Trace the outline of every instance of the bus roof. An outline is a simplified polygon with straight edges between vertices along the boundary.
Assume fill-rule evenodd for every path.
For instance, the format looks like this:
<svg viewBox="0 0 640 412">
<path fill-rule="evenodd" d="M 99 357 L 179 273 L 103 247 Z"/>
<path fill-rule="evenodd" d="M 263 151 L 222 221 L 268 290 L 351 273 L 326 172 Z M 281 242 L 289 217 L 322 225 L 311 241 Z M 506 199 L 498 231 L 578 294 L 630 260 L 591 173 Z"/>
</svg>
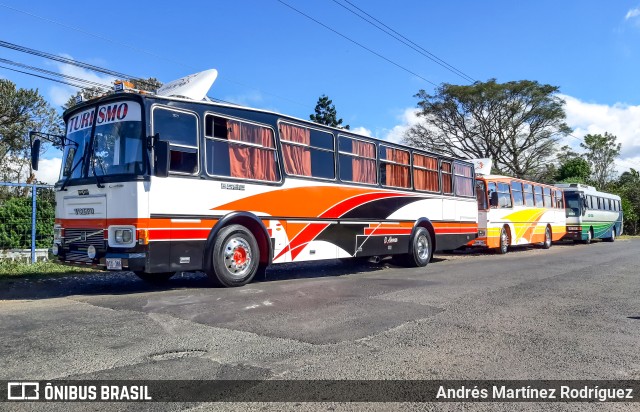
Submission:
<svg viewBox="0 0 640 412">
<path fill-rule="evenodd" d="M 202 100 L 195 100 L 187 98 L 174 96 L 161 96 L 147 92 L 130 89 L 114 93 L 111 93 L 84 101 L 79 104 L 69 108 L 62 115 L 66 118 L 69 113 L 104 100 L 110 100 L 119 98 L 125 98 L 129 95 L 133 95 L 143 99 L 153 99 L 169 101 L 181 102 L 194 105 L 205 105 L 215 107 L 222 107 L 232 109 L 244 110 L 276 116 L 281 118 L 299 123 L 303 123 L 311 127 L 319 127 L 333 130 L 338 133 L 353 135 L 373 140 L 386 145 L 394 146 L 431 154 L 450 160 L 472 163 L 470 159 L 459 158 L 410 146 L 389 141 L 375 137 L 363 135 L 348 129 L 341 128 L 324 125 L 315 122 L 268 110 L 235 104 L 227 102 L 219 102 L 208 99 Z"/>
</svg>

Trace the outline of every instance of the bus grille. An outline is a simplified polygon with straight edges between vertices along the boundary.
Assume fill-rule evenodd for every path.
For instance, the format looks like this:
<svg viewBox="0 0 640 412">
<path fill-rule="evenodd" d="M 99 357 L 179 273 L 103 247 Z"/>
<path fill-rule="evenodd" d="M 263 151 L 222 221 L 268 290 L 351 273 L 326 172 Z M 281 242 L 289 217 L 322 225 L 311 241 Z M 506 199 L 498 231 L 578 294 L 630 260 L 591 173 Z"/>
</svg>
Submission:
<svg viewBox="0 0 640 412">
<path fill-rule="evenodd" d="M 86 250 L 91 244 L 97 249 L 102 249 L 106 246 L 102 229 L 65 229 L 64 234 L 64 245 L 74 250 Z"/>
</svg>

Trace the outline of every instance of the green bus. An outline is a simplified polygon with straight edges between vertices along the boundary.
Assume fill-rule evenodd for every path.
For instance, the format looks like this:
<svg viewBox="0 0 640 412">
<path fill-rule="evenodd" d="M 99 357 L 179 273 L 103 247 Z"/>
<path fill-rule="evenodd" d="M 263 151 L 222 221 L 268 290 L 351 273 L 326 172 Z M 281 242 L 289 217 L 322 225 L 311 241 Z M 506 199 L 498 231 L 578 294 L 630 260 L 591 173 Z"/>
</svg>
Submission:
<svg viewBox="0 0 640 412">
<path fill-rule="evenodd" d="M 571 239 L 575 242 L 590 243 L 594 239 L 601 239 L 612 242 L 623 232 L 623 215 L 620 197 L 613 194 L 598 191 L 594 187 L 582 184 L 571 183 L 555 185 L 564 191 L 566 216 L 567 220 L 567 233 L 563 239 Z"/>
</svg>

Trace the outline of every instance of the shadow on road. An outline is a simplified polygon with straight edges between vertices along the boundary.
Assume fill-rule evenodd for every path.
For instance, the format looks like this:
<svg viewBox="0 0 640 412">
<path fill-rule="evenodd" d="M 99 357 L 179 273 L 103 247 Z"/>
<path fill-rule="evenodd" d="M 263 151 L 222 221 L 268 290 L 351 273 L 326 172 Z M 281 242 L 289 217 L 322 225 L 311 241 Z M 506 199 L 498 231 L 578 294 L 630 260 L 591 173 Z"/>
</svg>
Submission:
<svg viewBox="0 0 640 412">
<path fill-rule="evenodd" d="M 151 284 L 140 279 L 131 272 L 94 272 L 84 274 L 76 273 L 65 276 L 59 276 L 48 278 L 34 278 L 4 279 L 0 280 L 0 300 L 35 300 L 64 297 L 76 295 L 116 295 L 146 293 L 195 288 L 213 288 L 206 274 L 199 272 L 180 272 L 166 282 L 159 284 Z M 306 279 L 345 276 L 350 274 L 372 272 L 383 270 L 387 267 L 394 267 L 385 261 L 381 263 L 373 263 L 354 260 L 342 261 L 329 261 L 309 262 L 286 264 L 281 264 L 268 269 L 265 276 L 255 278 L 252 283 L 264 283 L 298 279 Z"/>
</svg>

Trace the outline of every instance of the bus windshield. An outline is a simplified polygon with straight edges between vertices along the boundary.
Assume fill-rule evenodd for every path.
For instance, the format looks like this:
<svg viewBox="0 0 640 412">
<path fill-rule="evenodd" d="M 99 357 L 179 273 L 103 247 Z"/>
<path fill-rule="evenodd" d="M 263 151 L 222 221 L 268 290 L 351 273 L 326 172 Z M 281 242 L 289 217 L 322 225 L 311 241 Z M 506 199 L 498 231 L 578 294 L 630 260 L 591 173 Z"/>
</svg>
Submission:
<svg viewBox="0 0 640 412">
<path fill-rule="evenodd" d="M 564 194 L 566 205 L 566 216 L 569 217 L 582 216 L 582 199 L 579 192 L 565 192 Z"/>
<path fill-rule="evenodd" d="M 140 106 L 137 102 L 127 101 L 123 102 L 110 103 L 78 113 L 69 119 L 67 126 L 67 137 L 74 142 L 65 148 L 61 178 L 74 178 L 128 174 L 138 175 L 144 173 L 144 166 L 141 112 Z M 89 169 L 84 167 L 85 159 L 89 159 Z M 94 120 L 96 124 L 93 136 L 91 136 Z M 91 153 L 87 155 L 87 151 L 90 146 Z"/>
</svg>

